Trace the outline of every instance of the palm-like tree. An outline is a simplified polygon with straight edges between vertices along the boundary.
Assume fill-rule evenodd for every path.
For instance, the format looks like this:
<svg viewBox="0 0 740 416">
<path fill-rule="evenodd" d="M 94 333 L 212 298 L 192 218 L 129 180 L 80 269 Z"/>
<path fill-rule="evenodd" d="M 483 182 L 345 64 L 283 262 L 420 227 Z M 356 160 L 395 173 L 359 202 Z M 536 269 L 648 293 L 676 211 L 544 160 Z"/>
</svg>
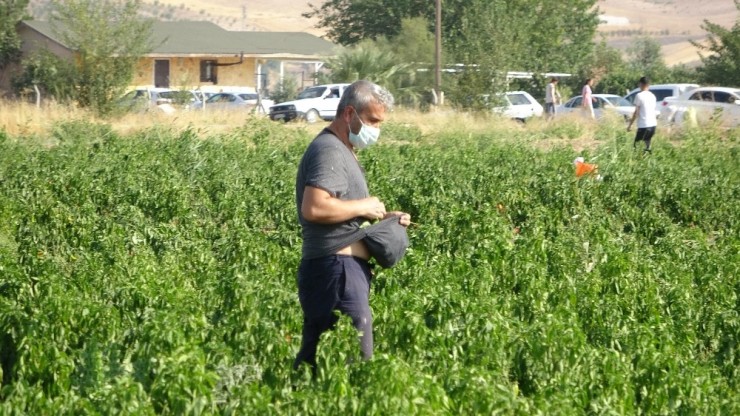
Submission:
<svg viewBox="0 0 740 416">
<path fill-rule="evenodd" d="M 362 43 L 357 46 L 346 49 L 327 62 L 327 66 L 331 71 L 331 77 L 334 82 L 351 82 L 362 79 L 370 80 L 386 88 L 393 93 L 398 103 L 405 105 L 418 105 L 422 96 L 422 91 L 416 84 L 416 70 L 412 64 L 400 62 L 396 55 L 389 51 L 383 50 L 369 43 Z"/>
</svg>

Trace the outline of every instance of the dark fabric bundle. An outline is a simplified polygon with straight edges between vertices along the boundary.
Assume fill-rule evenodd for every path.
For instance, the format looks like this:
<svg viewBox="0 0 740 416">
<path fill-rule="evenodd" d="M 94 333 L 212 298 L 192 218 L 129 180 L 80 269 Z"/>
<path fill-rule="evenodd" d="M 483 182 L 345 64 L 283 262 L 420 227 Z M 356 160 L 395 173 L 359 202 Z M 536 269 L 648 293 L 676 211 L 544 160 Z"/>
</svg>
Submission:
<svg viewBox="0 0 740 416">
<path fill-rule="evenodd" d="M 366 244 L 371 254 L 380 266 L 387 268 L 393 267 L 396 263 L 402 259 L 409 245 L 409 242 L 405 226 L 400 225 L 398 216 L 394 216 L 385 219 L 363 229 L 365 236 L 363 240 Z"/>
</svg>

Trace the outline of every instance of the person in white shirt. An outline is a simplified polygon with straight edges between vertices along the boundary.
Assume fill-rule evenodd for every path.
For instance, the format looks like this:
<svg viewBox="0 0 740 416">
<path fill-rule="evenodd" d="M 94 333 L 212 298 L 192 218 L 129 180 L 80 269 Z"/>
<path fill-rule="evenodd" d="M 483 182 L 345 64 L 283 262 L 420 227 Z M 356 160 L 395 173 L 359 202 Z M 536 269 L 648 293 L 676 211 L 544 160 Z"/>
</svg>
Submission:
<svg viewBox="0 0 740 416">
<path fill-rule="evenodd" d="M 560 103 L 561 95 L 557 89 L 558 79 L 553 77 L 546 87 L 545 107 L 545 111 L 548 119 L 554 118 L 555 113 L 555 106 Z"/>
<path fill-rule="evenodd" d="M 593 104 L 596 99 L 592 94 L 593 79 L 587 79 L 585 84 L 582 89 L 581 96 L 582 94 L 582 107 L 585 113 L 586 117 L 590 117 L 591 119 L 595 119 Z"/>
<path fill-rule="evenodd" d="M 630 131 L 633 123 L 637 118 L 637 130 L 633 146 L 636 148 L 638 141 L 644 141 L 645 145 L 644 153 L 651 153 L 651 140 L 655 133 L 657 124 L 656 103 L 656 98 L 653 93 L 649 91 L 649 80 L 646 76 L 639 79 L 639 86 L 641 90 L 635 97 L 634 102 L 636 109 L 627 127 L 627 131 Z"/>
</svg>

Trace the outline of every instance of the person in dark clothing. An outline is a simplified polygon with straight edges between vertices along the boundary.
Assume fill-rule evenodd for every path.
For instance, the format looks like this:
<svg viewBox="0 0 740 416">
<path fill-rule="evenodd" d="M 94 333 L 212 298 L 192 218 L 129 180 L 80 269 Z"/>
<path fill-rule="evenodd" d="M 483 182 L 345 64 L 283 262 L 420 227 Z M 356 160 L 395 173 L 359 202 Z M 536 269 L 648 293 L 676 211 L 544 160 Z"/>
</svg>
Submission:
<svg viewBox="0 0 740 416">
<path fill-rule="evenodd" d="M 305 362 L 315 371 L 317 348 L 321 334 L 333 328 L 338 319 L 335 310 L 351 317 L 354 326 L 360 333 L 360 347 L 363 359 L 371 359 L 373 351 L 372 316 L 369 304 L 369 297 L 372 275 L 370 262 L 371 254 L 363 239 L 361 225 L 363 221 L 397 217 L 398 224 L 406 228 L 411 222 L 410 216 L 402 211 L 387 212 L 384 204 L 376 197 L 370 196 L 364 174 L 355 152 L 376 142 L 380 132 L 379 128 L 393 104 L 393 96 L 384 89 L 368 81 L 357 81 L 348 87 L 342 95 L 334 120 L 308 146 L 299 165 L 296 180 L 296 204 L 303 237 L 302 258 L 298 271 L 298 294 L 303 314 L 302 344 L 293 365 L 296 370 Z"/>
</svg>

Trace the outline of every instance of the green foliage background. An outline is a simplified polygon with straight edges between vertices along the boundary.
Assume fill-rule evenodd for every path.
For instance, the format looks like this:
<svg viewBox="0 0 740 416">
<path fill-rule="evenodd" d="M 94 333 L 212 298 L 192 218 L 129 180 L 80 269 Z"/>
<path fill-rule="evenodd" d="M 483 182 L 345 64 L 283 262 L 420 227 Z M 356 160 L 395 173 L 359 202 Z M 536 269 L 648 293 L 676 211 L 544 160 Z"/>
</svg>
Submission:
<svg viewBox="0 0 740 416">
<path fill-rule="evenodd" d="M 9 65 L 18 61 L 20 57 L 21 40 L 16 30 L 16 25 L 24 16 L 28 0 L 4 0 L 0 5 L 0 76 Z"/>
<path fill-rule="evenodd" d="M 116 110 L 116 101 L 132 82 L 136 64 L 140 57 L 151 50 L 151 21 L 138 16 L 141 0 L 55 0 L 50 3 L 51 14 L 49 23 L 54 33 L 63 44 L 76 54 L 73 59 L 62 58 L 44 50 L 24 60 L 22 74 L 15 79 L 14 86 L 17 91 L 37 85 L 44 92 L 61 101 L 73 100 L 79 106 L 89 108 L 102 115 L 107 115 Z"/>
<path fill-rule="evenodd" d="M 734 0 L 737 11 L 736 19 L 732 28 L 725 28 L 715 23 L 705 20 L 702 28 L 709 33 L 708 45 L 694 44 L 703 50 L 702 59 L 702 66 L 697 69 L 704 83 L 740 87 L 740 0 Z"/>
<path fill-rule="evenodd" d="M 206 138 L 196 129 L 178 133 L 160 127 L 123 137 L 104 124 L 73 122 L 57 125 L 51 137 L 9 137 L 0 131 L 0 413 L 7 414 L 580 414 L 738 414 L 740 248 L 737 132 L 687 132 L 676 147 L 657 140 L 651 158 L 632 152 L 631 137 L 606 124 L 599 132 L 603 146 L 583 156 L 598 163 L 604 180 L 575 179 L 571 162 L 577 154 L 569 147 L 543 152 L 530 145 L 543 136 L 573 137 L 568 124 L 550 124 L 545 130 L 423 136 L 414 126 L 389 123 L 383 130 L 383 144 L 359 153 L 372 191 L 390 208 L 409 211 L 418 225 L 410 228 L 411 249 L 398 267 L 376 272 L 371 302 L 375 320 L 376 358 L 356 363 L 357 340 L 348 321 L 322 339 L 318 378 L 290 371 L 291 361 L 299 345 L 301 316 L 294 283 L 301 242 L 294 206 L 294 178 L 297 162 L 311 137 L 303 131 L 252 119 L 239 131 Z"/>
</svg>

